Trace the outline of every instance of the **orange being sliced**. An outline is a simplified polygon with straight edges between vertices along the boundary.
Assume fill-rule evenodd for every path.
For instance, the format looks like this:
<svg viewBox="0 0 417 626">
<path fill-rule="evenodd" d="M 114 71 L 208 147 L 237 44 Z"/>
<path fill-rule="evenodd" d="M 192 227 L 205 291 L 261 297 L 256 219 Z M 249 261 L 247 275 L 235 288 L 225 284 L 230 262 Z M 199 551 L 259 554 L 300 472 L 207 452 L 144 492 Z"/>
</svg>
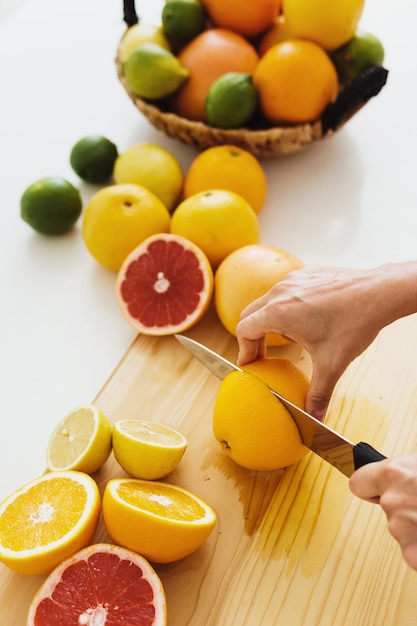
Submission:
<svg viewBox="0 0 417 626">
<path fill-rule="evenodd" d="M 44 582 L 34 598 L 29 610 L 27 626 L 38 626 L 107 625 L 166 626 L 166 601 L 161 581 L 149 563 L 141 556 L 118 546 L 107 544 L 96 544 L 83 549 L 57 566 Z"/>
<path fill-rule="evenodd" d="M 184 558 L 199 548 L 209 536 L 214 527 L 216 520 L 215 511 L 196 495 L 178 486 L 161 482 L 125 478 L 112 480 L 107 483 L 103 497 L 103 519 L 111 539 L 118 544 L 139 553 L 154 563 L 168 563 Z"/>
<path fill-rule="evenodd" d="M 100 511 L 100 499 L 98 487 L 95 482 L 89 475 L 76 471 L 49 472 L 26 484 L 6 498 L 0 505 L 0 561 L 9 567 L 21 573 L 37 575 L 49 573 L 58 563 L 90 543 L 97 525 Z"/>
<path fill-rule="evenodd" d="M 199 247 L 187 239 L 178 235 L 161 233 L 147 238 L 143 243 L 133 250 L 125 260 L 118 274 L 116 286 L 116 296 L 123 315 L 130 324 L 138 331 L 150 335 L 166 335 L 183 332 L 201 319 L 210 304 L 213 290 L 213 275 L 210 263 Z"/>
</svg>

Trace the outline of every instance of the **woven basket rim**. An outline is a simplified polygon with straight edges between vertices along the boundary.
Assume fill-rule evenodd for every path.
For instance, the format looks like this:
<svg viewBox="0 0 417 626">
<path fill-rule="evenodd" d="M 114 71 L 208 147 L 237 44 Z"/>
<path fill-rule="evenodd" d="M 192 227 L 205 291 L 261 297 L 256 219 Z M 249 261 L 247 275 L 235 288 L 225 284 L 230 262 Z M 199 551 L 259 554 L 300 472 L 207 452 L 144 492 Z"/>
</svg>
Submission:
<svg viewBox="0 0 417 626">
<path fill-rule="evenodd" d="M 156 102 L 151 102 L 136 95 L 131 89 L 124 75 L 120 55 L 123 38 L 131 26 L 127 27 L 121 38 L 118 46 L 115 60 L 118 78 L 134 105 L 148 120 L 156 128 L 169 136 L 198 149 L 202 149 L 221 144 L 233 144 L 248 150 L 260 158 L 265 158 L 285 155 L 299 151 L 322 139 L 330 137 L 337 131 L 367 103 L 371 97 L 377 95 L 386 82 L 388 71 L 380 66 L 372 66 L 379 69 L 377 83 L 374 78 L 367 86 L 366 76 L 359 75 L 363 84 L 357 86 L 353 83 L 340 91 L 338 99 L 328 107 L 321 118 L 310 123 L 282 126 L 274 126 L 260 129 L 254 128 L 224 129 L 212 127 L 202 122 L 189 120 L 172 112 L 162 110 Z M 351 96 L 351 103 L 348 96 Z"/>
</svg>

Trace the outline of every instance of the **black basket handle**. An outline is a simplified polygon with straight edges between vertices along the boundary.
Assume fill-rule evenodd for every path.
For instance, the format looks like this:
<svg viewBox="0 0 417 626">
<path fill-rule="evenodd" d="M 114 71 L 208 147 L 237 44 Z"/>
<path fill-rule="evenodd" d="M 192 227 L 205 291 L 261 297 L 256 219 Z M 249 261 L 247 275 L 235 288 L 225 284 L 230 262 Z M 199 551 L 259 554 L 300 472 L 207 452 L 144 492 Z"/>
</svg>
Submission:
<svg viewBox="0 0 417 626">
<path fill-rule="evenodd" d="M 123 19 L 129 28 L 130 27 L 138 23 L 139 21 L 136 11 L 135 6 L 135 0 L 123 0 Z"/>
</svg>

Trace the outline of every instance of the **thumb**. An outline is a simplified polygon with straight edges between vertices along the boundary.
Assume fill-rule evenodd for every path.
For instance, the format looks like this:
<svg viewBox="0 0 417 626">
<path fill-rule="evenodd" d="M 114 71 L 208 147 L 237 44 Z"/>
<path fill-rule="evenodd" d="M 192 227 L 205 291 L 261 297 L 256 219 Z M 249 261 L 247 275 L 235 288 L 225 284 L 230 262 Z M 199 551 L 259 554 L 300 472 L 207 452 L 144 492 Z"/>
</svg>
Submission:
<svg viewBox="0 0 417 626">
<path fill-rule="evenodd" d="M 338 375 L 334 372 L 330 371 L 326 366 L 319 361 L 313 363 L 313 371 L 309 390 L 306 397 L 306 401 L 305 405 L 306 411 L 313 415 L 317 419 L 322 420 L 328 407 L 332 393 L 338 379 Z"/>
</svg>

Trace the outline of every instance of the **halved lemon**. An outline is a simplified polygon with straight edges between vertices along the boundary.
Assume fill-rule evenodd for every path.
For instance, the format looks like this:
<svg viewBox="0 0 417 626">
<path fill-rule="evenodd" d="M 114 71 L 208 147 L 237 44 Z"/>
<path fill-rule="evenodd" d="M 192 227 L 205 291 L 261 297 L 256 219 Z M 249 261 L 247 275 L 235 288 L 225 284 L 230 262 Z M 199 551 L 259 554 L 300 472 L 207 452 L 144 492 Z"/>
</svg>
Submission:
<svg viewBox="0 0 417 626">
<path fill-rule="evenodd" d="M 100 508 L 100 497 L 97 485 L 91 477 L 81 472 L 67 471 L 69 472 L 50 472 L 28 483 L 8 496 L 0 505 L 0 561 L 12 569 L 24 574 L 39 575 L 48 573 L 63 560 L 90 543 L 98 523 Z"/>
<path fill-rule="evenodd" d="M 113 429 L 113 448 L 116 459 L 126 473 L 133 477 L 150 480 L 155 480 L 165 477 L 175 469 L 184 454 L 187 444 L 187 439 L 179 432 L 163 424 L 149 421 L 129 419 L 115 421 Z"/>
<path fill-rule="evenodd" d="M 109 480 L 104 490 L 102 511 L 105 525 L 110 537 L 115 543 L 138 553 L 155 563 L 168 563 L 184 558 L 196 550 L 206 541 L 213 529 L 216 521 L 216 513 L 211 507 L 194 494 L 179 486 L 159 482 L 125 478 Z"/>
<path fill-rule="evenodd" d="M 94 404 L 83 404 L 69 412 L 56 426 L 49 440 L 47 451 L 47 466 L 50 471 L 75 470 L 92 473 L 101 467 L 110 455 L 112 448 L 112 426 L 104 414 Z"/>
</svg>

